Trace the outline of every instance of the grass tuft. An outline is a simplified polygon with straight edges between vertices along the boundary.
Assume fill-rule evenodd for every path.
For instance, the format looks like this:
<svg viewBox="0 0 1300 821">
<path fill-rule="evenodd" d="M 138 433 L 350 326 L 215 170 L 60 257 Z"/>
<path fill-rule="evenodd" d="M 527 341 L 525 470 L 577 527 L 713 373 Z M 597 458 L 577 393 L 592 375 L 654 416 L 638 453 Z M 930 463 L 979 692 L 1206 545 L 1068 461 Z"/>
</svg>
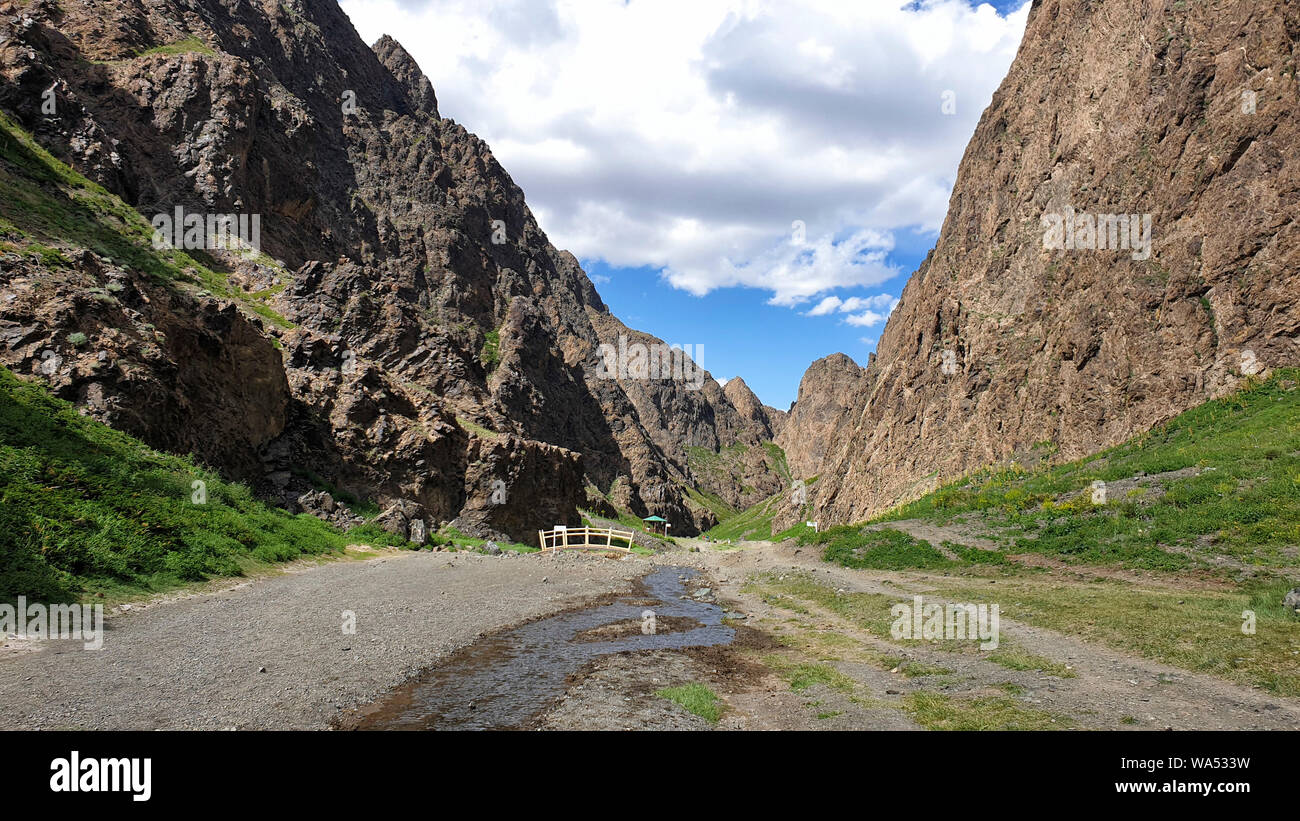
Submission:
<svg viewBox="0 0 1300 821">
<path fill-rule="evenodd" d="M 999 730 L 1027 731 L 1032 730 L 1057 730 L 1071 727 L 1073 722 L 1069 718 L 1034 709 L 1025 708 L 1010 697 L 997 696 L 959 699 L 942 694 L 924 691 L 918 691 L 903 697 L 903 709 L 920 725 L 931 730 L 970 731 Z"/>
<path fill-rule="evenodd" d="M 699 683 L 692 683 L 682 686 L 658 690 L 656 695 L 678 704 L 690 713 L 699 716 L 712 723 L 718 722 L 724 712 L 724 707 L 717 695 L 708 687 Z"/>
</svg>

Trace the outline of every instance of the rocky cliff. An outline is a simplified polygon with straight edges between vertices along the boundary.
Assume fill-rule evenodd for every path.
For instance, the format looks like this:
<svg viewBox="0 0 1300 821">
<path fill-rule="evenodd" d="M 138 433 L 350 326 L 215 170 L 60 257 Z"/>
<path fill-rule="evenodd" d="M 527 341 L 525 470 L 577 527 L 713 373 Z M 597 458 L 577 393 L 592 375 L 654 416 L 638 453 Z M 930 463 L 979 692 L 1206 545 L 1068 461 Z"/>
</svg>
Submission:
<svg viewBox="0 0 1300 821">
<path fill-rule="evenodd" d="M 796 402 L 789 412 L 783 428 L 774 441 L 784 449 L 791 474 L 797 479 L 807 479 L 822 473 L 827 445 L 842 416 L 860 396 L 863 369 L 845 354 L 833 354 L 811 364 L 801 379 Z"/>
<path fill-rule="evenodd" d="M 2 180 L 11 194 L 0 224 L 0 362 L 50 381 L 61 395 L 158 447 L 193 452 L 207 463 L 250 481 L 280 503 L 339 518 L 331 500 L 320 510 L 321 489 L 377 503 L 393 530 L 451 522 L 466 529 L 531 541 L 537 528 L 576 520 L 579 505 L 665 516 L 682 535 L 712 523 L 713 514 L 690 497 L 697 484 L 688 453 L 758 445 L 773 438 L 772 422 L 747 402 L 739 410 L 711 377 L 690 363 L 666 374 L 608 367 L 607 354 L 638 342 L 655 349 L 663 342 L 628 329 L 612 316 L 573 256 L 550 245 L 519 190 L 483 141 L 439 113 L 435 90 L 403 48 L 389 37 L 367 48 L 334 1 L 108 0 L 92 3 L 0 2 L 0 108 L 8 119 Z M 157 252 L 139 221 L 174 215 L 258 217 L 257 251 L 180 243 Z M 769 463 L 760 459 L 741 471 L 750 486 L 780 485 Z M 64 178 L 59 160 L 89 178 L 91 185 Z M 111 213 L 121 199 L 136 213 Z M 42 218 L 57 203 L 59 220 Z"/>
<path fill-rule="evenodd" d="M 971 469 L 1028 458 L 1036 451 L 1072 459 L 1121 441 L 1272 366 L 1300 362 L 1300 163 L 1300 109 L 1296 75 L 1300 8 L 1291 3 L 1227 0 L 1215 4 L 1158 0 L 1035 0 L 1017 58 L 976 129 L 962 161 L 937 245 L 908 283 L 850 406 L 830 430 L 812 501 L 823 521 L 858 521 Z M 785 436 L 790 439 L 806 395 L 802 389 Z"/>
</svg>

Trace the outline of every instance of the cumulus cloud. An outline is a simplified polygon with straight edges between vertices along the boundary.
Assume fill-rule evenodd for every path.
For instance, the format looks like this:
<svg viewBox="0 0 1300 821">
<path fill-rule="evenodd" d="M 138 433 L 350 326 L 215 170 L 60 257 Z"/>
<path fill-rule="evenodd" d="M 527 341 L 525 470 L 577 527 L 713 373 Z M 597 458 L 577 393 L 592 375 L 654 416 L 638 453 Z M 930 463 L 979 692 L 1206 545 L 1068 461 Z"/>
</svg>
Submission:
<svg viewBox="0 0 1300 821">
<path fill-rule="evenodd" d="M 809 316 L 820 316 L 829 314 L 834 312 L 843 302 L 840 298 L 833 296 L 828 296 L 822 300 L 812 309 L 805 314 Z"/>
<path fill-rule="evenodd" d="M 865 297 L 853 297 L 842 299 L 836 296 L 827 296 L 820 301 L 810 310 L 804 313 L 808 316 L 824 316 L 836 313 L 849 314 L 843 321 L 851 326 L 870 327 L 884 322 L 900 300 L 890 294 L 882 293 Z"/>
<path fill-rule="evenodd" d="M 869 309 L 882 308 L 888 313 L 897 305 L 898 299 L 889 294 L 882 293 L 866 297 L 851 297 L 845 300 L 835 296 L 826 297 L 810 310 L 804 313 L 808 316 L 819 316 L 828 315 L 836 312 L 849 313 L 865 308 Z"/>
<path fill-rule="evenodd" d="M 888 317 L 888 313 L 879 313 L 875 311 L 868 310 L 859 314 L 851 315 L 845 319 L 848 324 L 863 327 L 870 327 L 884 322 Z"/>
<path fill-rule="evenodd" d="M 943 219 L 955 169 L 979 115 L 1010 64 L 1024 27 L 1029 3 L 1007 15 L 960 0 L 857 0 L 693 0 L 687 13 L 677 4 L 632 0 L 341 0 L 363 38 L 392 34 L 413 54 L 435 86 L 441 110 L 483 137 L 524 190 L 539 221 L 556 245 L 612 265 L 659 268 L 668 284 L 697 295 L 733 285 L 766 290 L 772 303 L 796 307 L 835 291 L 871 287 L 901 273 L 885 263 L 897 229 L 937 230 Z M 864 325 L 887 306 L 855 304 L 848 321 Z M 840 307 L 821 309 L 823 298 L 808 314 L 840 313 Z"/>
<path fill-rule="evenodd" d="M 696 221 L 682 231 L 696 235 L 680 244 L 680 254 L 665 267 L 664 276 L 671 285 L 701 296 L 716 288 L 741 285 L 771 291 L 773 304 L 795 305 L 830 289 L 877 284 L 898 275 L 899 269 L 886 263 L 885 258 L 892 245 L 892 239 L 887 233 L 865 229 L 839 240 L 829 236 L 801 242 L 783 241 L 766 248 L 744 246 L 736 242 L 720 253 Z"/>
</svg>

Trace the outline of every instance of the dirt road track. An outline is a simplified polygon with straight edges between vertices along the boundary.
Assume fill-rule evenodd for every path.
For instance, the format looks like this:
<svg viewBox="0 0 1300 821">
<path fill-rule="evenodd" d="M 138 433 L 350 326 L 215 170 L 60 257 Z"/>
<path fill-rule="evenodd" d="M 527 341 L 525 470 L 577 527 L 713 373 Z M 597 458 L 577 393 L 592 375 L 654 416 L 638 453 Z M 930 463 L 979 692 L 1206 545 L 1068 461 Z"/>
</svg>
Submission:
<svg viewBox="0 0 1300 821">
<path fill-rule="evenodd" d="M 1030 652 L 1070 666 L 1076 677 L 1064 679 L 1034 671 L 1012 671 L 975 656 L 965 656 L 913 644 L 904 648 L 865 631 L 806 600 L 800 604 L 811 612 L 807 619 L 818 630 L 855 637 L 863 646 L 920 660 L 952 670 L 960 683 L 947 685 L 944 691 L 954 695 L 980 695 L 1007 681 L 1023 688 L 1025 705 L 1069 716 L 1082 728 L 1130 729 L 1300 729 L 1300 702 L 1203 674 L 1198 674 L 1061 633 L 1002 619 L 1002 634 Z M 733 550 L 715 551 L 706 546 L 685 560 L 704 568 L 717 580 L 722 597 L 739 602 L 741 609 L 772 622 L 789 622 L 790 613 L 769 607 L 756 596 L 740 592 L 747 579 L 758 573 L 803 572 L 831 588 L 851 592 L 883 594 L 905 602 L 913 593 L 924 593 L 934 602 L 932 582 L 919 573 L 856 570 L 820 561 L 818 550 L 789 543 L 752 542 Z M 864 685 L 875 697 L 890 701 L 885 687 L 895 691 L 894 699 L 927 687 L 926 680 L 883 674 L 866 666 L 841 665 L 840 669 Z M 1119 724 L 1123 716 L 1136 718 L 1137 725 Z"/>
</svg>

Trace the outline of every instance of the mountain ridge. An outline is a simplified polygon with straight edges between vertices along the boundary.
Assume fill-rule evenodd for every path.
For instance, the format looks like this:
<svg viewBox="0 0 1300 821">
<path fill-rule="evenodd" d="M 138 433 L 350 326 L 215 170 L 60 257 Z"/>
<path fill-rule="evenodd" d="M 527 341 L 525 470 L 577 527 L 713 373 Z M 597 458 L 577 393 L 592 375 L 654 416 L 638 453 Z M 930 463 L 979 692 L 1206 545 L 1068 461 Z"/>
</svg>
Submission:
<svg viewBox="0 0 1300 821">
<path fill-rule="evenodd" d="M 540 524 L 577 523 L 578 507 L 662 515 L 684 536 L 713 524 L 713 513 L 692 500 L 687 448 L 721 449 L 760 438 L 754 419 L 741 418 L 707 372 L 697 389 L 681 380 L 604 379 L 599 373 L 599 347 L 627 338 L 660 343 L 613 318 L 574 257 L 547 242 L 519 190 L 484 142 L 438 112 L 435 90 L 404 48 L 390 36 L 367 48 L 335 2 L 252 4 L 229 0 L 97 4 L 94 9 L 36 1 L 0 7 L 6 40 L 0 47 L 0 105 L 43 147 L 143 213 L 259 214 L 263 254 L 252 256 L 200 249 L 207 274 L 186 267 L 180 277 L 204 281 L 160 288 L 108 253 L 79 257 L 57 276 L 17 254 L 0 284 L 48 282 L 58 298 L 78 303 L 106 277 L 141 294 L 122 316 L 116 295 L 84 316 L 43 309 L 34 296 L 0 306 L 0 322 L 23 331 L 0 351 L 4 365 L 46 378 L 57 393 L 153 445 L 185 447 L 294 510 L 313 500 L 312 474 L 385 508 L 381 521 L 396 531 L 433 530 L 446 522 L 481 533 L 530 540 Z M 219 312 L 257 351 L 224 351 L 225 328 L 205 335 L 215 359 L 205 365 L 173 349 L 205 312 Z M 190 414 L 170 419 L 130 412 L 145 398 L 190 407 Z M 35 238 L 78 249 L 74 236 L 14 231 L 10 241 L 19 250 Z M 132 346 L 107 344 L 117 328 L 134 323 L 130 334 L 158 355 L 148 361 Z M 173 394 L 177 379 L 214 385 L 197 405 Z M 248 399 L 205 428 L 202 407 Z M 38 370 L 45 351 L 61 360 L 51 374 Z M 164 311 L 157 294 L 178 291 L 184 294 Z M 266 386 L 254 396 L 237 387 L 252 379 Z M 83 350 L 65 341 L 73 333 L 88 337 Z M 154 340 L 146 327 L 171 329 Z M 43 112 L 52 89 L 54 115 Z"/>
</svg>

